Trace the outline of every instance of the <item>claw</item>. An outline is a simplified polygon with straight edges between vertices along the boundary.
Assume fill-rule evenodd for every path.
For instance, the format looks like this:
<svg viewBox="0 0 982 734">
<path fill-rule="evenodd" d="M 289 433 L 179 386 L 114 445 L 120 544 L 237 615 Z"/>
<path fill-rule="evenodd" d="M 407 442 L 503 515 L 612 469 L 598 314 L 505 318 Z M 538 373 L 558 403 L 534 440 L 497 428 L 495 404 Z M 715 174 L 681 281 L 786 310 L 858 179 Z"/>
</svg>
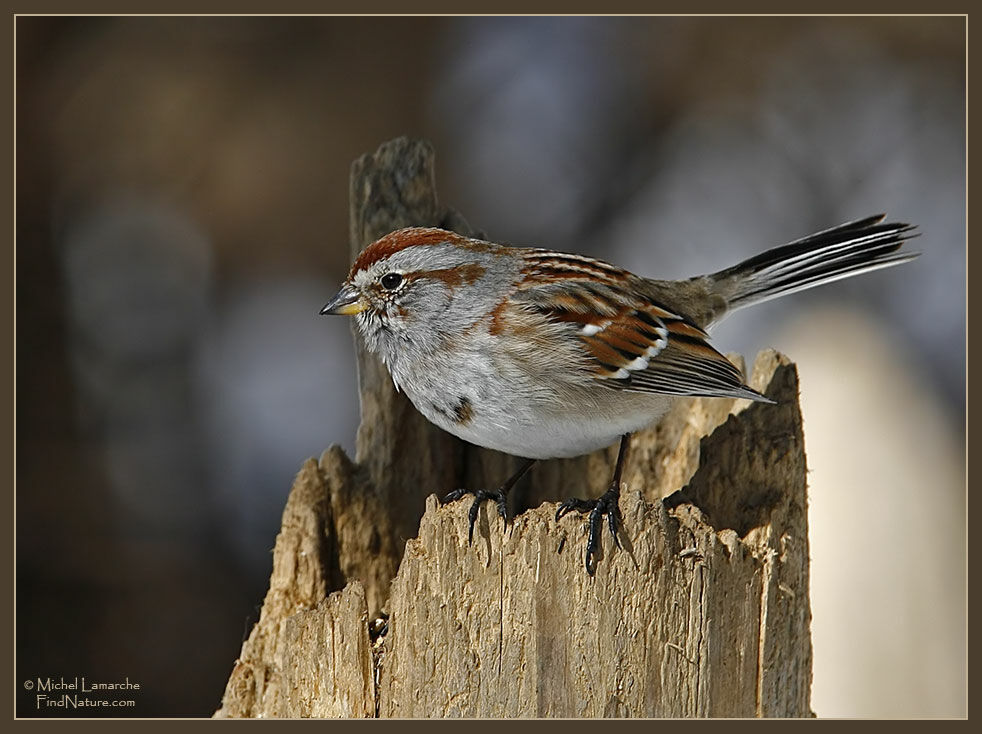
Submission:
<svg viewBox="0 0 982 734">
<path fill-rule="evenodd" d="M 468 511 L 469 528 L 468 533 L 468 544 L 473 545 L 473 533 L 481 505 L 484 501 L 494 500 L 500 517 L 507 524 L 508 520 L 507 515 L 506 494 L 500 489 L 492 491 L 480 490 L 456 489 L 445 495 L 444 502 L 451 502 L 461 499 L 464 495 L 473 494 L 474 499 Z"/>
<path fill-rule="evenodd" d="M 499 514 L 507 528 L 508 524 L 507 507 L 507 494 L 515 484 L 531 467 L 534 463 L 535 459 L 526 459 L 515 473 L 500 487 L 494 491 L 482 490 L 457 489 L 450 492 L 444 497 L 444 503 L 456 501 L 468 494 L 474 494 L 474 500 L 468 512 L 469 524 L 468 538 L 470 545 L 473 541 L 473 532 L 480 506 L 484 502 L 488 500 L 494 500 Z"/>
<path fill-rule="evenodd" d="M 469 493 L 469 491 L 465 489 L 456 489 L 446 494 L 443 499 L 444 504 L 450 503 L 461 499 L 464 495 Z"/>
<path fill-rule="evenodd" d="M 468 537 L 468 544 L 472 546 L 473 540 L 473 532 L 479 511 L 481 501 L 478 494 L 477 494 L 468 511 L 469 526 Z"/>
<path fill-rule="evenodd" d="M 606 514 L 608 527 L 612 536 L 614 544 L 620 549 L 621 545 L 617 534 L 621 522 L 618 505 L 619 495 L 619 485 L 610 487 L 601 497 L 595 500 L 583 500 L 574 498 L 564 501 L 556 511 L 556 521 L 566 514 L 574 510 L 581 512 L 589 512 L 588 523 L 589 528 L 584 562 L 587 573 L 592 576 L 595 571 L 594 558 L 599 548 L 603 519 Z"/>
<path fill-rule="evenodd" d="M 614 507 L 609 511 L 607 515 L 609 531 L 617 548 L 621 550 L 621 545 L 618 536 L 620 521 L 619 507 L 615 500 Z"/>
<path fill-rule="evenodd" d="M 570 498 L 561 503 L 556 513 L 555 518 L 557 522 L 565 515 L 572 511 L 586 512 L 592 509 L 595 505 L 596 501 L 583 500 L 576 498 Z"/>
</svg>

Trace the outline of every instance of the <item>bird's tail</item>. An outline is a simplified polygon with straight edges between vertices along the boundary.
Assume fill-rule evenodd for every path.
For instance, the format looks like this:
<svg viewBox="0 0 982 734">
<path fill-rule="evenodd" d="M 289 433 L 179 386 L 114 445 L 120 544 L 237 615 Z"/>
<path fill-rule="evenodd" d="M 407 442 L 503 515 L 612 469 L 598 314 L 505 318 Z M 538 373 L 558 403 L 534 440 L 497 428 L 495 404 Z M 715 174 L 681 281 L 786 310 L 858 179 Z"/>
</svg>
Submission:
<svg viewBox="0 0 982 734">
<path fill-rule="evenodd" d="M 729 311 L 858 274 L 907 262 L 917 257 L 919 253 L 898 251 L 905 241 L 917 236 L 912 225 L 901 223 L 883 223 L 884 215 L 877 215 L 838 226 L 769 250 L 710 276 L 716 292 L 725 297 Z"/>
</svg>

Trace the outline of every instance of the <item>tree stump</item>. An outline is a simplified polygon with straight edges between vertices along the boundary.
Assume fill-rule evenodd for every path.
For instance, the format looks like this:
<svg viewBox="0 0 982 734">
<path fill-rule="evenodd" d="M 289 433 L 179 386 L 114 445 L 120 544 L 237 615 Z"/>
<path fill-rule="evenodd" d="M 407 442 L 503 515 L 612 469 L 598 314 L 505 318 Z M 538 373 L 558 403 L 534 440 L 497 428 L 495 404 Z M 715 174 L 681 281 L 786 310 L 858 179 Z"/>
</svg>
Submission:
<svg viewBox="0 0 982 734">
<path fill-rule="evenodd" d="M 538 463 L 513 493 L 521 511 L 506 530 L 492 505 L 482 507 L 472 546 L 467 543 L 467 500 L 442 507 L 436 498 L 459 486 L 494 488 L 515 469 L 517 459 L 462 443 L 428 423 L 394 387 L 383 365 L 356 340 L 362 412 L 354 463 L 336 445 L 301 468 L 288 500 L 274 551 L 273 572 L 262 612 L 233 667 L 218 717 L 810 717 L 811 655 L 805 462 L 796 369 L 775 351 L 758 355 L 750 384 L 778 404 L 714 398 L 682 399 L 657 425 L 634 436 L 623 478 L 624 548 L 617 549 L 606 534 L 594 577 L 584 572 L 585 519 L 576 514 L 554 521 L 558 499 L 600 494 L 612 473 L 616 447 L 577 459 Z M 463 217 L 437 203 L 431 146 L 401 137 L 353 163 L 351 182 L 351 256 L 388 231 L 411 225 L 438 226 L 474 236 Z"/>
</svg>

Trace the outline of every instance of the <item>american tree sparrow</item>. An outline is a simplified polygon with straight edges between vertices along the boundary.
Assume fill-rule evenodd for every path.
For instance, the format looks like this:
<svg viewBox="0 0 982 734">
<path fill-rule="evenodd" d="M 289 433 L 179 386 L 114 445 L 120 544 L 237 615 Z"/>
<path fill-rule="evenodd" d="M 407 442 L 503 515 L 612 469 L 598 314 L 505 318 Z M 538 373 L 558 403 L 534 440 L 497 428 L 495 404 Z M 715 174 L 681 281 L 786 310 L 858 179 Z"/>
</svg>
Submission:
<svg viewBox="0 0 982 734">
<path fill-rule="evenodd" d="M 396 384 L 428 420 L 465 441 L 527 459 L 497 491 L 477 490 L 469 512 L 471 538 L 480 503 L 492 499 L 505 519 L 507 493 L 536 460 L 578 456 L 621 441 L 614 475 L 607 491 L 597 500 L 570 499 L 560 504 L 556 519 L 571 511 L 590 512 L 585 565 L 591 574 L 604 515 L 618 547 L 620 477 L 630 434 L 660 419 L 677 396 L 708 396 L 770 401 L 746 385 L 740 371 L 709 343 L 706 328 L 736 309 L 850 276 L 907 262 L 918 254 L 897 251 L 913 235 L 910 224 L 883 223 L 880 215 L 840 225 L 770 250 L 717 273 L 676 281 L 651 280 L 590 257 L 533 248 L 512 247 L 465 237 L 443 229 L 411 227 L 392 232 L 367 247 L 355 261 L 342 288 L 320 313 L 354 315 L 367 348 L 381 357 Z M 460 499 L 468 490 L 451 491 L 446 500 Z"/>
</svg>

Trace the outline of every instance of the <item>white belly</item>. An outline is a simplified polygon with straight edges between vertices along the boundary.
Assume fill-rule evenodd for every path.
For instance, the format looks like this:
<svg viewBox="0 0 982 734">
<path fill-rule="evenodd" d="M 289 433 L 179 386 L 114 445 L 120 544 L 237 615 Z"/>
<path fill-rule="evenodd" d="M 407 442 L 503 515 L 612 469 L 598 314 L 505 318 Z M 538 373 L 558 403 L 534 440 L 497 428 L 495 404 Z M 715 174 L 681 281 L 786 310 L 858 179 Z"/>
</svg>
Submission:
<svg viewBox="0 0 982 734">
<path fill-rule="evenodd" d="M 657 418 L 645 418 L 639 420 L 619 422 L 615 425 L 605 423 L 600 425 L 552 418 L 544 420 L 533 426 L 518 424 L 504 431 L 496 429 L 490 430 L 484 425 L 459 427 L 455 426 L 445 426 L 446 430 L 468 442 L 516 456 L 537 459 L 564 458 L 579 456 L 607 447 L 617 442 L 622 435 L 645 428 Z"/>
<path fill-rule="evenodd" d="M 600 388 L 602 394 L 583 395 L 580 400 L 565 403 L 562 411 L 513 400 L 502 404 L 490 405 L 476 401 L 470 407 L 468 420 L 460 420 L 423 403 L 413 403 L 429 420 L 450 433 L 473 444 L 519 457 L 538 459 L 565 458 L 582 455 L 613 445 L 624 434 L 641 430 L 660 418 L 668 409 L 673 398 L 669 396 L 616 391 Z"/>
</svg>

